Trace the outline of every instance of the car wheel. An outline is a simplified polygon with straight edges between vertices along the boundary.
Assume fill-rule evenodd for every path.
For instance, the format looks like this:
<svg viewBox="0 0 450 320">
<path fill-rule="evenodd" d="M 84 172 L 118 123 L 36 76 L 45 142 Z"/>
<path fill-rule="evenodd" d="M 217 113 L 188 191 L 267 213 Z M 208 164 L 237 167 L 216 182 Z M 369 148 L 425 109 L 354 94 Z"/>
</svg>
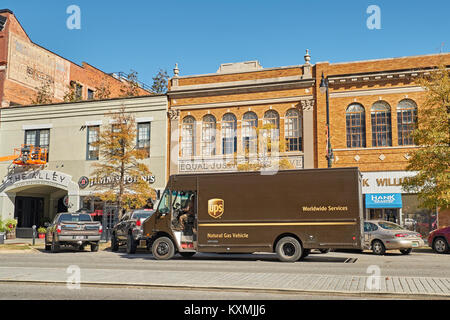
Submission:
<svg viewBox="0 0 450 320">
<path fill-rule="evenodd" d="M 51 252 L 54 253 L 58 252 L 60 248 L 59 244 L 56 240 L 55 242 L 55 238 L 53 235 L 52 239 L 51 248 Z"/>
<path fill-rule="evenodd" d="M 185 258 L 189 258 L 195 255 L 197 253 L 195 252 L 179 252 L 180 255 Z"/>
<path fill-rule="evenodd" d="M 374 240 L 372 244 L 372 250 L 375 254 L 380 255 L 384 255 L 386 251 L 384 244 L 379 240 Z"/>
<path fill-rule="evenodd" d="M 330 251 L 330 249 L 319 249 L 319 251 L 323 254 L 329 253 Z"/>
<path fill-rule="evenodd" d="M 432 247 L 435 253 L 441 254 L 445 253 L 449 251 L 449 246 L 445 239 L 441 238 L 436 238 L 433 242 Z"/>
<path fill-rule="evenodd" d="M 167 237 L 161 237 L 157 239 L 153 242 L 152 249 L 152 253 L 154 257 L 158 260 L 166 260 L 170 259 L 174 256 L 175 252 L 175 248 L 173 243 L 171 239 Z"/>
<path fill-rule="evenodd" d="M 111 251 L 115 252 L 119 250 L 119 243 L 115 234 L 115 233 L 112 234 L 111 243 Z"/>
<path fill-rule="evenodd" d="M 400 252 L 404 255 L 408 255 L 412 252 L 412 248 L 407 248 L 409 249 L 401 249 Z"/>
<path fill-rule="evenodd" d="M 98 252 L 99 248 L 99 243 L 97 242 L 93 242 L 93 244 L 92 242 L 90 246 L 91 248 L 91 252 Z"/>
<path fill-rule="evenodd" d="M 45 251 L 50 251 L 51 249 L 51 244 L 48 244 L 47 240 L 47 236 L 45 236 Z"/>
<path fill-rule="evenodd" d="M 137 241 L 134 240 L 131 234 L 128 234 L 127 241 L 127 247 L 126 252 L 129 254 L 134 254 L 136 252 L 137 246 Z"/>
<path fill-rule="evenodd" d="M 277 255 L 279 260 L 283 262 L 293 262 L 297 261 L 302 258 L 303 252 L 302 246 L 298 240 L 292 237 L 287 236 L 279 240 L 276 246 L 275 251 Z"/>
</svg>

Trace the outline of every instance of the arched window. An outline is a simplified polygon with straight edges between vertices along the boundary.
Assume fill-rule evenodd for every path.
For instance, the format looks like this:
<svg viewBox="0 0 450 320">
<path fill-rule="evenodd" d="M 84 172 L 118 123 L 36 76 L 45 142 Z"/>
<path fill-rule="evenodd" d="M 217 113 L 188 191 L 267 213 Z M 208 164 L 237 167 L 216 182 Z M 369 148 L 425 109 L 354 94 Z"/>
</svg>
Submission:
<svg viewBox="0 0 450 320">
<path fill-rule="evenodd" d="M 211 156 L 215 155 L 215 148 L 216 124 L 216 120 L 214 116 L 212 115 L 206 115 L 203 117 L 202 126 L 202 139 L 201 143 L 202 155 L 205 156 Z"/>
<path fill-rule="evenodd" d="M 263 134 L 263 144 L 264 142 L 263 151 L 271 152 L 273 148 L 273 145 L 278 145 L 279 133 L 279 114 L 273 110 L 268 110 L 264 115 L 263 123 L 264 127 Z"/>
<path fill-rule="evenodd" d="M 416 103 L 412 100 L 408 99 L 405 99 L 400 101 L 397 107 L 398 136 L 398 145 L 413 145 L 414 143 L 413 138 L 411 134 L 416 127 L 417 119 L 417 107 Z"/>
<path fill-rule="evenodd" d="M 257 115 L 253 112 L 246 112 L 243 117 L 242 124 L 242 130 L 243 148 L 245 153 L 257 153 L 257 135 L 258 119 Z"/>
<path fill-rule="evenodd" d="M 291 109 L 286 112 L 285 118 L 285 135 L 287 150 L 285 150 L 289 152 L 302 151 L 302 136 L 301 121 L 300 112 L 296 109 Z"/>
<path fill-rule="evenodd" d="M 223 154 L 232 154 L 237 152 L 237 138 L 236 134 L 237 124 L 237 120 L 234 114 L 228 113 L 223 116 L 222 121 L 222 146 Z"/>
<path fill-rule="evenodd" d="M 371 109 L 372 138 L 372 147 L 392 146 L 391 118 L 391 110 L 390 106 L 387 102 L 383 101 L 378 101 L 374 103 Z"/>
<path fill-rule="evenodd" d="M 347 146 L 348 148 L 361 147 L 366 147 L 366 137 L 365 116 L 365 112 L 364 107 L 360 104 L 354 103 L 349 105 L 346 111 L 346 126 Z"/>
<path fill-rule="evenodd" d="M 192 116 L 188 116 L 183 119 L 182 124 L 181 148 L 181 157 L 190 157 L 195 155 L 195 120 Z"/>
</svg>

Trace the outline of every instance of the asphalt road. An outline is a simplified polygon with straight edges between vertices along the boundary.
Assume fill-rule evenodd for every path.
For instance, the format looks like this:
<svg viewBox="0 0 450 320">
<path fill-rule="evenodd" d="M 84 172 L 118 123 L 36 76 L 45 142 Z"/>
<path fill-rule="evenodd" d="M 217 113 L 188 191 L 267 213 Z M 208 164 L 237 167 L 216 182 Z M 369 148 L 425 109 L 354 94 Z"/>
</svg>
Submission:
<svg viewBox="0 0 450 320">
<path fill-rule="evenodd" d="M 132 255 L 127 254 L 123 249 L 116 253 L 108 251 L 102 251 L 94 253 L 87 251 L 81 252 L 64 248 L 61 252 L 54 254 L 46 252 L 42 250 L 38 253 L 16 253 L 0 254 L 0 267 L 9 267 L 66 268 L 71 265 L 78 265 L 81 269 L 86 268 L 120 270 L 120 269 L 158 271 L 181 271 L 186 270 L 188 276 L 189 270 L 201 271 L 271 273 L 293 273 L 365 276 L 369 274 L 368 268 L 374 265 L 379 266 L 382 276 L 427 277 L 450 277 L 450 254 L 440 255 L 429 252 L 414 252 L 409 255 L 405 256 L 396 251 L 389 252 L 384 256 L 377 256 L 370 253 L 332 252 L 325 254 L 313 253 L 303 260 L 295 263 L 280 263 L 274 254 L 197 254 L 191 258 L 183 258 L 179 255 L 168 261 L 157 261 L 144 250 Z"/>
</svg>

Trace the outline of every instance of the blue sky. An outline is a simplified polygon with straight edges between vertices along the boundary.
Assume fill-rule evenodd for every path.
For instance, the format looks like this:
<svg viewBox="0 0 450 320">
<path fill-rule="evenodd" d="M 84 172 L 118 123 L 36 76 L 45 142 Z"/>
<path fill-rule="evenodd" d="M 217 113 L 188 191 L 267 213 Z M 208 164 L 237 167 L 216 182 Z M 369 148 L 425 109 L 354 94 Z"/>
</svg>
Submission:
<svg viewBox="0 0 450 320">
<path fill-rule="evenodd" d="M 141 81 L 151 85 L 152 78 L 160 68 L 166 69 L 171 76 L 174 65 L 178 61 L 182 75 L 210 73 L 216 72 L 220 63 L 257 60 L 266 68 L 302 64 L 305 50 L 309 48 L 313 63 L 321 61 L 340 62 L 428 54 L 450 51 L 450 18 L 450 0 L 409 1 L 405 0 L 345 0 L 338 1 L 318 0 L 279 0 L 275 1 L 255 0 L 178 0 L 164 1 L 142 0 L 117 1 L 91 0 L 1 0 L 0 7 L 12 10 L 34 42 L 62 56 L 80 64 L 85 61 L 107 72 L 137 70 Z M 74 4 L 81 8 L 81 30 L 70 30 L 66 27 L 67 7 Z M 369 5 L 378 5 L 381 11 L 381 30 L 368 30 L 366 23 L 370 15 L 365 12 Z"/>
</svg>

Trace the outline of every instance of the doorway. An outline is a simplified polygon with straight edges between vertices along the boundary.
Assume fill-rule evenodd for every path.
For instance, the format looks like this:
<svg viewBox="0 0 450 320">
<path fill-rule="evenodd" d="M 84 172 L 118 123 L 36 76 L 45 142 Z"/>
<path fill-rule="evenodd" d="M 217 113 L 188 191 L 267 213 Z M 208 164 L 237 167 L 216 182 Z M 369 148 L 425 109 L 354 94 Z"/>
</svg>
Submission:
<svg viewBox="0 0 450 320">
<path fill-rule="evenodd" d="M 397 208 L 379 208 L 373 209 L 375 208 L 370 208 L 369 211 L 369 219 L 372 220 L 383 220 L 391 222 L 398 224 L 400 224 L 399 215 L 399 209 Z"/>
<path fill-rule="evenodd" d="M 39 226 L 44 214 L 44 198 L 30 197 L 23 197 L 17 196 L 15 199 L 15 208 L 14 216 L 18 222 L 17 228 L 30 228 L 34 225 Z"/>
</svg>

